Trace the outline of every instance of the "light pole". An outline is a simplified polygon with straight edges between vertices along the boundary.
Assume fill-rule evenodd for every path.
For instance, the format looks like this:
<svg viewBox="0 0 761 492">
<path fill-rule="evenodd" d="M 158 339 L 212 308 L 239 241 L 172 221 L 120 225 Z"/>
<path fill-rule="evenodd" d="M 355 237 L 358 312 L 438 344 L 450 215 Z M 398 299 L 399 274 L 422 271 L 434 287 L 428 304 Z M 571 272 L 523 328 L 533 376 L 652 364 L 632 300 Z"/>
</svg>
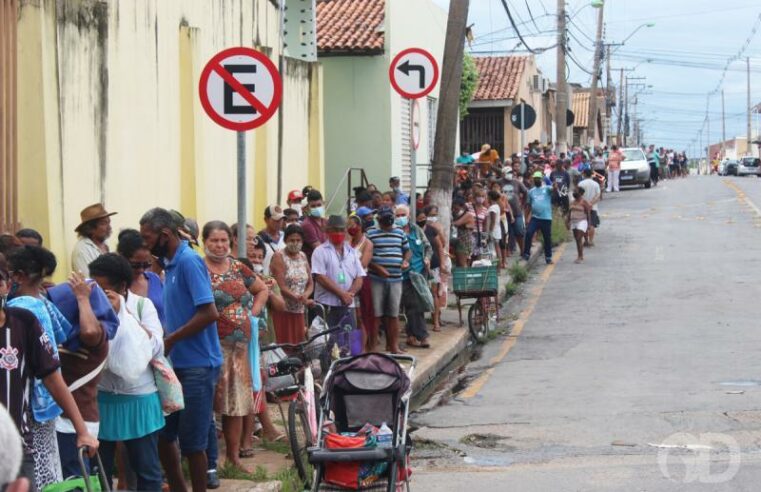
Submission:
<svg viewBox="0 0 761 492">
<path fill-rule="evenodd" d="M 589 108 L 587 122 L 587 138 L 589 143 L 594 147 L 597 137 L 597 91 L 602 53 L 602 38 L 604 19 L 604 0 L 598 0 L 589 4 L 598 9 L 597 26 L 594 59 L 590 91 Z"/>
</svg>

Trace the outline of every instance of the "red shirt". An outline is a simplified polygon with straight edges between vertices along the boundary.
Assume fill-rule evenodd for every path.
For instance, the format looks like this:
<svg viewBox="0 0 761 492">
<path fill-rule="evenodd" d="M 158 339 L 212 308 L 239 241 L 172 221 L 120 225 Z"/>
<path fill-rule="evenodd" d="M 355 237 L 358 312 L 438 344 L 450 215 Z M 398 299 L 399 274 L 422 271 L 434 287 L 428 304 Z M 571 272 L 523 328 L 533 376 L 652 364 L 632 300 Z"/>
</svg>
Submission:
<svg viewBox="0 0 761 492">
<path fill-rule="evenodd" d="M 327 236 L 324 230 L 323 219 L 316 219 L 310 216 L 305 218 L 302 224 L 302 228 L 304 233 L 304 241 L 303 250 L 311 263 L 311 256 L 314 250 L 312 244 L 317 243 L 318 245 L 323 243 L 327 240 Z"/>
</svg>

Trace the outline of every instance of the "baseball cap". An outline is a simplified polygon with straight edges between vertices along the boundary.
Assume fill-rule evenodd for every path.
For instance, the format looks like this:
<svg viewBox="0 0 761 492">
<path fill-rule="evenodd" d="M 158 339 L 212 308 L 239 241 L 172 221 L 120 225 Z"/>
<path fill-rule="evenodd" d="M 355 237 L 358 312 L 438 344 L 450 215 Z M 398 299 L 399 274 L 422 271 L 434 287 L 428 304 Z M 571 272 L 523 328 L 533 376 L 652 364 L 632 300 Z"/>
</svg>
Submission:
<svg viewBox="0 0 761 492">
<path fill-rule="evenodd" d="M 532 176 L 532 178 L 544 178 L 544 176 L 542 172 L 540 171 L 536 171 Z"/>
<path fill-rule="evenodd" d="M 371 208 L 362 206 L 364 207 L 359 207 L 356 211 L 356 215 L 362 218 L 373 213 L 373 211 Z"/>
<path fill-rule="evenodd" d="M 267 206 L 264 212 L 265 218 L 269 218 L 277 221 L 283 219 L 284 215 L 282 209 L 279 205 L 273 205 L 275 204 Z"/>
<path fill-rule="evenodd" d="M 395 215 L 394 214 L 393 210 L 389 207 L 381 207 L 378 211 L 378 218 L 381 218 L 389 216 L 393 217 Z"/>
<path fill-rule="evenodd" d="M 299 190 L 293 190 L 289 192 L 287 199 L 290 202 L 298 202 L 302 200 L 303 200 L 303 193 Z"/>
</svg>

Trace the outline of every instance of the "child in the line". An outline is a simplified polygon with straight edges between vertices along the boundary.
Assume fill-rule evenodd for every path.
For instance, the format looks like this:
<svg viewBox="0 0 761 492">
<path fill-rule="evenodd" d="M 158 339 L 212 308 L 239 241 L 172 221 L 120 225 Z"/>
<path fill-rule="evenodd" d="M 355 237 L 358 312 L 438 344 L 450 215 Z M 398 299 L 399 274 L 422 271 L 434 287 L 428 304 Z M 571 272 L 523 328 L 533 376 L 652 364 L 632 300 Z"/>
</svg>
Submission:
<svg viewBox="0 0 761 492">
<path fill-rule="evenodd" d="M 583 197 L 584 193 L 584 189 L 579 187 L 573 193 L 574 201 L 570 206 L 566 221 L 566 226 L 573 231 L 575 241 L 577 248 L 577 258 L 574 263 L 581 263 L 584 261 L 583 254 L 583 243 L 590 221 L 591 206 Z"/>
</svg>

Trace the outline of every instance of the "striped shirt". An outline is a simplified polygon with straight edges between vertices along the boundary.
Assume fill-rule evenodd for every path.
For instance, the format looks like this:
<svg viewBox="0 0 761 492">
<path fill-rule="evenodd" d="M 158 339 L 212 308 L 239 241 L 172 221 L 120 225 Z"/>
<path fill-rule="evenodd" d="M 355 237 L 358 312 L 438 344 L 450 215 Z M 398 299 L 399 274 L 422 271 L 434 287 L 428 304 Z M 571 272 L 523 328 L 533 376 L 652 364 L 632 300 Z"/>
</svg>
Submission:
<svg viewBox="0 0 761 492">
<path fill-rule="evenodd" d="M 377 265 L 384 267 L 389 273 L 389 277 L 385 278 L 379 276 L 371 270 L 370 275 L 372 280 L 386 282 L 402 282 L 402 272 L 401 265 L 403 261 L 404 255 L 409 249 L 408 239 L 404 231 L 395 227 L 387 231 L 380 228 L 372 228 L 367 231 L 366 235 L 373 245 L 373 256 L 371 262 Z"/>
</svg>

